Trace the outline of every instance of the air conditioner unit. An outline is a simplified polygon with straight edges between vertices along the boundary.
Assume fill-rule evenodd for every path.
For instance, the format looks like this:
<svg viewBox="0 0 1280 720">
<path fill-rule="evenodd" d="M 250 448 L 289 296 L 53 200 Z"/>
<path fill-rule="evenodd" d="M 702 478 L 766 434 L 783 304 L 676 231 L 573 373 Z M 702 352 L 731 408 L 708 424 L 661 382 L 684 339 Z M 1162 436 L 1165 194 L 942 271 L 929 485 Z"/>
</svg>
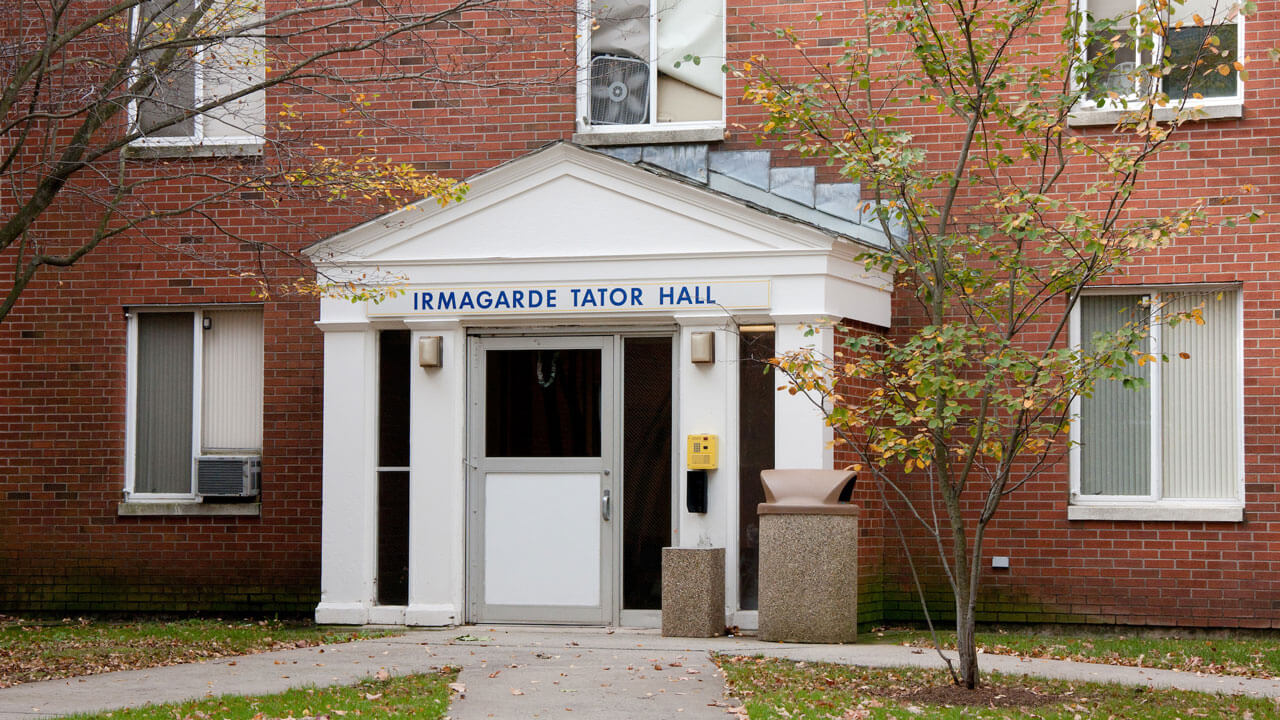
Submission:
<svg viewBox="0 0 1280 720">
<path fill-rule="evenodd" d="M 638 59 L 612 55 L 598 55 L 592 59 L 590 67 L 590 122 L 594 125 L 627 125 L 644 123 L 648 121 L 650 72 L 648 63 Z"/>
<path fill-rule="evenodd" d="M 204 497 L 222 497 L 229 498 L 257 496 L 260 492 L 261 458 L 256 456 L 199 456 L 197 460 L 197 494 Z"/>
</svg>

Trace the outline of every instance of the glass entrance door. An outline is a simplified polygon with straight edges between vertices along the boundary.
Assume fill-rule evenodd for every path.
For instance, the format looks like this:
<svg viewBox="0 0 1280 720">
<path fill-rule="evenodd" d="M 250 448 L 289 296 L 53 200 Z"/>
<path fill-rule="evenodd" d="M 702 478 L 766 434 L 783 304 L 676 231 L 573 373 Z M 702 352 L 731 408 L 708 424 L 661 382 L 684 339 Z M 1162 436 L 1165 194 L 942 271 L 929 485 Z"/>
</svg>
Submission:
<svg viewBox="0 0 1280 720">
<path fill-rule="evenodd" d="M 614 621 L 615 510 L 619 500 L 613 468 L 615 454 L 613 337 L 513 337 L 471 339 L 468 517 L 468 599 L 470 619 L 475 622 L 529 622 L 607 624 Z"/>
</svg>

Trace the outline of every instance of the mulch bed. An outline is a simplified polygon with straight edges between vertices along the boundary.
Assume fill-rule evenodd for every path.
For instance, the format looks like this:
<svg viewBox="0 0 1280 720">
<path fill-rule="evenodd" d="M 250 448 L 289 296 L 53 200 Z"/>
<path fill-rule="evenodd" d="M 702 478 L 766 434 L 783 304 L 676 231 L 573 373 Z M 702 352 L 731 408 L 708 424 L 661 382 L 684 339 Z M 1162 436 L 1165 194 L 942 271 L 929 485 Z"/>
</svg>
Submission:
<svg viewBox="0 0 1280 720">
<path fill-rule="evenodd" d="M 1025 708 L 1064 703 L 1072 698 L 1059 694 L 1044 693 L 1032 688 L 1015 686 L 999 686 L 985 685 L 973 690 L 949 684 L 921 688 L 895 695 L 894 700 L 915 704 L 923 704 L 952 706 L 1003 708 Z"/>
</svg>

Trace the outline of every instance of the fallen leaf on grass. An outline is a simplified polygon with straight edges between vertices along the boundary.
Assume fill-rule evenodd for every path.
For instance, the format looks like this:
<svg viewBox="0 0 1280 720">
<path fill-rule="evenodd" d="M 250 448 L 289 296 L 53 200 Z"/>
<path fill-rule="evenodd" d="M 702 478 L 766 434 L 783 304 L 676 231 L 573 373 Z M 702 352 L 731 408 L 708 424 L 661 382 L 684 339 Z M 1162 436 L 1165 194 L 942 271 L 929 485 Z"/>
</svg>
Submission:
<svg viewBox="0 0 1280 720">
<path fill-rule="evenodd" d="M 373 694 L 365 693 L 365 699 L 369 701 L 374 701 L 382 698 L 384 694 L 380 693 Z"/>
<path fill-rule="evenodd" d="M 375 679 L 379 681 L 386 681 L 391 677 L 388 671 L 384 669 L 380 669 L 375 675 Z"/>
<path fill-rule="evenodd" d="M 466 688 L 465 684 L 454 682 L 447 685 L 448 689 L 455 693 L 460 697 L 465 697 Z"/>
</svg>

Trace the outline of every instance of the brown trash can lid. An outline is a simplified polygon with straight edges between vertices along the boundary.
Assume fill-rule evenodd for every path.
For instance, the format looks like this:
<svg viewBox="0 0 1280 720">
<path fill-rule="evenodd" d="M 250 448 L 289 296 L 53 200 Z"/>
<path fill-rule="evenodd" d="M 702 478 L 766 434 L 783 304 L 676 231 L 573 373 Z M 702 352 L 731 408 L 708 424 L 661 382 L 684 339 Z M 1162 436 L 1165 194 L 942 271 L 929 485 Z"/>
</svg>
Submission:
<svg viewBox="0 0 1280 720">
<path fill-rule="evenodd" d="M 761 471 L 761 476 L 766 502 L 758 506 L 758 514 L 798 514 L 859 515 L 859 509 L 856 505 L 838 500 L 842 491 L 855 475 L 854 471 L 807 469 L 774 469 Z"/>
</svg>

